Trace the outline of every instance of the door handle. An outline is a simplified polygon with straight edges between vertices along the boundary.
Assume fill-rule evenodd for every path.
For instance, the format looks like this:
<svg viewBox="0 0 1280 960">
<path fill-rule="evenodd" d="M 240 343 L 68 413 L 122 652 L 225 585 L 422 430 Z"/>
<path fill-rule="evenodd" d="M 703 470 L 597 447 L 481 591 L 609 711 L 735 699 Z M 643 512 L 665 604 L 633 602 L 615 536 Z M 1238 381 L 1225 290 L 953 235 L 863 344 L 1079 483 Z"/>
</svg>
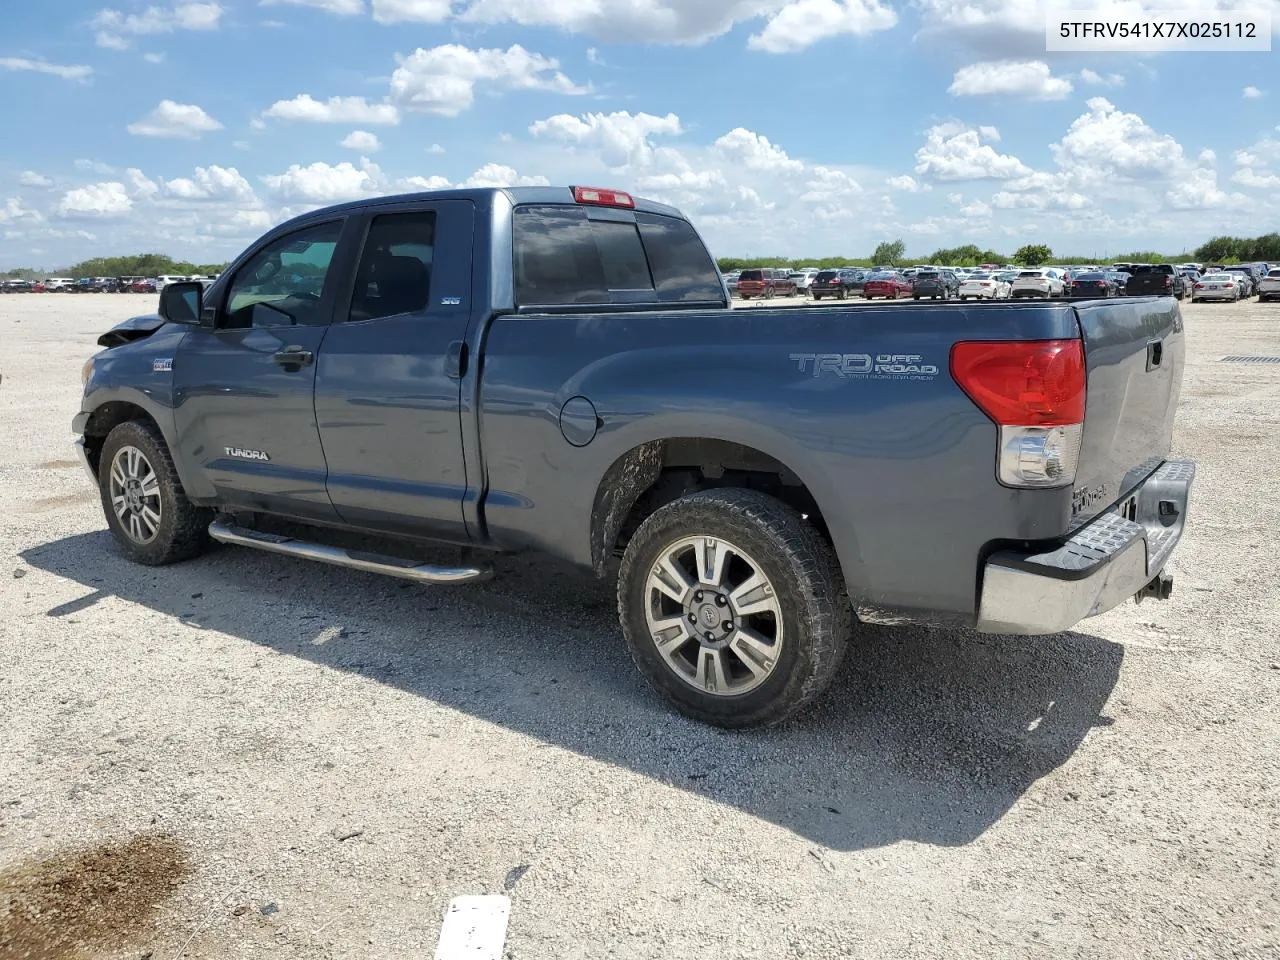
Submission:
<svg viewBox="0 0 1280 960">
<path fill-rule="evenodd" d="M 273 354 L 272 360 L 287 370 L 293 371 L 312 363 L 314 359 L 314 353 L 299 346 L 290 346 Z"/>
<path fill-rule="evenodd" d="M 1150 371 L 1160 366 L 1163 358 L 1163 343 L 1159 340 L 1153 340 L 1148 343 L 1147 348 L 1147 370 Z"/>
</svg>

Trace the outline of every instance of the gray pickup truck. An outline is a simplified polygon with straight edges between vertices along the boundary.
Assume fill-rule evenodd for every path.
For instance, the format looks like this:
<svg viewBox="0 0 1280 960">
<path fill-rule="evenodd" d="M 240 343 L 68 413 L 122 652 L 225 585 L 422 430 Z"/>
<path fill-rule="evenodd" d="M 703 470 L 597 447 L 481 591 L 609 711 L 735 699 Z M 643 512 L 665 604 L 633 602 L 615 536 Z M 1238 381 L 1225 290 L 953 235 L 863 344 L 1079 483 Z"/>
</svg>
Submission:
<svg viewBox="0 0 1280 960">
<path fill-rule="evenodd" d="M 731 728 L 777 721 L 815 698 L 833 678 L 856 622 L 960 624 L 993 634 L 1053 634 L 1132 597 L 1169 597 L 1167 562 L 1183 530 L 1194 464 L 1168 458 L 1184 359 L 1183 319 L 1173 298 L 1037 303 L 822 305 L 732 310 L 719 272 L 695 230 L 675 209 L 615 191 L 576 187 L 448 191 L 368 200 L 309 213 L 269 231 L 210 285 L 173 283 L 161 292 L 158 315 L 135 318 L 106 333 L 86 367 L 77 443 L 123 553 L 153 566 L 197 556 L 212 540 L 430 583 L 460 583 L 490 576 L 485 551 L 540 551 L 615 578 L 622 633 L 643 676 L 686 715 Z M 429 543 L 465 546 L 456 565 L 427 562 Z M 386 547 L 361 550 L 335 542 L 358 533 Z"/>
</svg>

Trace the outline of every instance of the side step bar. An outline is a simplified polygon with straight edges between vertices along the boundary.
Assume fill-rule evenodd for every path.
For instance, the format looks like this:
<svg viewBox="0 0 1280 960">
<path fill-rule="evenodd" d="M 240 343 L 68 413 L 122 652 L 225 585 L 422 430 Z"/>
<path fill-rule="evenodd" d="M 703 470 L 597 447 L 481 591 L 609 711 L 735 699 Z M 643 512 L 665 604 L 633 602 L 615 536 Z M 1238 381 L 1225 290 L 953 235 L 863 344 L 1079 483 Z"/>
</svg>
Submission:
<svg viewBox="0 0 1280 960">
<path fill-rule="evenodd" d="M 441 566 L 370 553 L 349 550 L 236 526 L 226 518 L 217 518 L 207 530 L 214 540 L 226 544 L 249 547 L 265 551 L 422 583 L 449 584 L 486 580 L 493 576 L 493 568 L 478 566 Z"/>
</svg>

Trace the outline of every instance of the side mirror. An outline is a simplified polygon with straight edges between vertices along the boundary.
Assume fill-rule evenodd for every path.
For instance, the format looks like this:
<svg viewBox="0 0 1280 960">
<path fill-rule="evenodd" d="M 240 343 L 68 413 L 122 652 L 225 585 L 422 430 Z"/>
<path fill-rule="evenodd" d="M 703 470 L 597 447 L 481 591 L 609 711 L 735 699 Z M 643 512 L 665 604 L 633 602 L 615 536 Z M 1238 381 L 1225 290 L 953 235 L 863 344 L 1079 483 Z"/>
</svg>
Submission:
<svg viewBox="0 0 1280 960">
<path fill-rule="evenodd" d="M 203 303 L 204 285 L 197 281 L 168 283 L 161 291 L 158 312 L 161 318 L 168 322 L 190 324 L 195 325 L 200 323 Z"/>
</svg>

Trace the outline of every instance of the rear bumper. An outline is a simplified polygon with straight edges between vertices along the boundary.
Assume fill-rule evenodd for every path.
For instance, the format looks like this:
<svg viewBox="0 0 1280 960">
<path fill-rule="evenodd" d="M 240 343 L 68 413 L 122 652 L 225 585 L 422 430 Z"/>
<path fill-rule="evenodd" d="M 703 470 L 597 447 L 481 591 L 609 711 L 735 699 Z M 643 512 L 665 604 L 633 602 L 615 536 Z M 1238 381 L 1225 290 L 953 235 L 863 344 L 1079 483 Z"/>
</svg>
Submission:
<svg viewBox="0 0 1280 960">
<path fill-rule="evenodd" d="M 1169 460 L 1156 470 L 1125 502 L 1126 512 L 1109 512 L 1094 519 L 1054 551 L 1036 554 L 1006 550 L 990 556 L 984 568 L 977 627 L 980 632 L 1027 635 L 1051 634 L 1067 630 L 1082 619 L 1104 613 L 1159 579 L 1183 532 L 1195 464 L 1188 460 Z M 1167 587 L 1156 596 L 1167 597 Z"/>
</svg>

